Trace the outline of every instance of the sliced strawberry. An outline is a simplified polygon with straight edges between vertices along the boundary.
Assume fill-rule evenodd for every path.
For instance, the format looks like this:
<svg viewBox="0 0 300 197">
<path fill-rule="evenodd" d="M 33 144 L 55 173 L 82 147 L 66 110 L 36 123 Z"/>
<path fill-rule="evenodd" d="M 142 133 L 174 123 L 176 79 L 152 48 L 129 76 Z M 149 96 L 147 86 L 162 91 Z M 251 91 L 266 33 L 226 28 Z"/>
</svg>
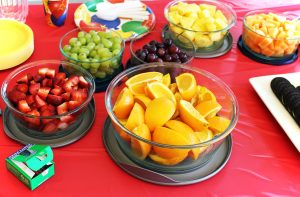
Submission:
<svg viewBox="0 0 300 197">
<path fill-rule="evenodd" d="M 60 87 L 56 87 L 52 89 L 51 92 L 52 94 L 57 95 L 61 95 L 63 93 L 63 89 Z"/>
<path fill-rule="evenodd" d="M 73 87 L 77 86 L 79 82 L 79 77 L 75 75 L 71 76 L 64 84 L 63 87 L 66 92 L 71 92 L 73 89 Z"/>
<path fill-rule="evenodd" d="M 31 95 L 33 95 L 37 94 L 40 87 L 40 83 L 35 83 L 37 84 L 31 84 L 29 87 L 29 91 Z"/>
<path fill-rule="evenodd" d="M 28 76 L 26 75 L 22 77 L 17 81 L 17 83 L 22 84 L 22 83 L 27 84 L 29 80 L 28 81 Z"/>
<path fill-rule="evenodd" d="M 63 88 L 66 92 L 71 92 L 72 90 L 72 86 L 73 88 L 72 82 L 68 81 L 64 83 Z"/>
<path fill-rule="evenodd" d="M 21 112 L 25 113 L 31 111 L 31 109 L 26 101 L 27 100 L 22 100 L 18 102 L 18 108 Z"/>
<path fill-rule="evenodd" d="M 82 88 L 88 88 L 89 87 L 89 83 L 87 82 L 83 76 L 79 76 L 79 86 Z"/>
<path fill-rule="evenodd" d="M 79 89 L 77 85 L 72 87 L 72 91 L 75 91 Z"/>
<path fill-rule="evenodd" d="M 58 72 L 55 77 L 57 79 L 61 79 L 62 80 L 66 79 L 66 74 L 62 72 Z"/>
<path fill-rule="evenodd" d="M 57 128 L 61 130 L 67 129 L 66 128 L 70 125 L 66 122 L 63 122 L 61 121 L 57 124 Z"/>
<path fill-rule="evenodd" d="M 47 87 L 48 85 L 48 81 L 50 80 L 46 78 L 42 80 L 44 81 L 41 82 L 41 86 L 43 87 Z"/>
<path fill-rule="evenodd" d="M 69 92 L 65 92 L 67 93 L 64 93 L 61 95 L 64 101 L 69 101 L 71 96 L 71 93 Z"/>
<path fill-rule="evenodd" d="M 53 85 L 53 80 L 52 79 L 48 79 L 47 87 L 48 85 L 48 87 L 52 87 Z"/>
<path fill-rule="evenodd" d="M 55 78 L 54 77 L 53 82 L 54 87 L 55 85 L 60 86 L 64 84 L 64 81 L 61 79 Z"/>
<path fill-rule="evenodd" d="M 58 106 L 57 108 L 57 112 L 59 115 L 64 113 L 68 112 L 68 106 L 66 102 L 64 102 L 64 103 Z"/>
<path fill-rule="evenodd" d="M 40 96 L 36 95 L 35 94 L 36 105 L 37 103 L 37 108 L 39 108 L 47 104 Z"/>
<path fill-rule="evenodd" d="M 46 77 L 50 78 L 51 79 L 55 77 L 55 70 L 53 69 L 48 69 L 46 73 Z"/>
<path fill-rule="evenodd" d="M 49 110 L 55 114 L 56 113 L 56 109 L 53 105 L 49 104 L 48 107 Z"/>
<path fill-rule="evenodd" d="M 28 83 L 31 84 L 36 84 L 38 83 L 33 80 L 32 80 Z"/>
<path fill-rule="evenodd" d="M 27 113 L 28 114 L 33 116 L 35 117 L 25 117 L 25 119 L 28 123 L 33 125 L 35 126 L 39 126 L 40 124 L 40 117 L 39 119 L 40 113 L 36 110 L 35 109 Z"/>
<path fill-rule="evenodd" d="M 75 117 L 71 115 L 65 115 L 67 116 L 62 116 L 60 119 L 62 122 L 71 123 L 75 120 Z"/>
<path fill-rule="evenodd" d="M 87 97 L 87 93 L 83 90 L 85 89 L 79 89 L 81 90 L 72 91 L 71 94 L 71 100 L 81 102 L 79 103 L 83 103 L 86 99 Z"/>
<path fill-rule="evenodd" d="M 49 106 L 47 105 L 45 105 L 43 106 L 38 110 L 42 113 L 44 111 L 49 110 Z"/>
<path fill-rule="evenodd" d="M 41 116 L 51 116 L 56 115 L 54 113 L 48 110 L 45 110 L 41 112 Z M 43 124 L 46 124 L 54 120 L 52 119 L 54 118 L 42 118 L 41 120 Z"/>
<path fill-rule="evenodd" d="M 35 82 L 40 83 L 44 78 L 42 75 L 38 74 L 36 74 L 33 78 Z"/>
<path fill-rule="evenodd" d="M 74 109 L 80 106 L 82 104 L 78 101 L 68 101 L 70 102 L 66 102 L 68 103 L 68 107 L 69 111 Z"/>
<path fill-rule="evenodd" d="M 8 92 L 8 99 L 12 102 L 17 103 L 21 100 L 25 100 L 26 98 L 26 94 L 15 89 L 11 90 L 13 91 Z"/>
<path fill-rule="evenodd" d="M 30 105 L 32 105 L 35 101 L 35 99 L 33 95 L 30 95 L 26 96 L 26 102 Z"/>
<path fill-rule="evenodd" d="M 27 75 L 28 82 L 32 80 L 33 80 L 33 76 L 29 73 Z"/>
<path fill-rule="evenodd" d="M 57 124 L 56 124 L 53 122 L 49 122 L 49 123 L 45 125 L 42 131 L 45 133 L 50 134 L 55 132 L 57 128 Z"/>
<path fill-rule="evenodd" d="M 59 104 L 63 103 L 63 99 L 62 96 L 52 95 L 48 95 L 47 102 L 56 106 L 61 105 Z"/>
<path fill-rule="evenodd" d="M 45 77 L 48 70 L 48 68 L 41 68 L 38 70 L 38 74 L 42 76 L 44 78 Z"/>
<path fill-rule="evenodd" d="M 50 87 L 41 87 L 38 91 L 37 95 L 40 95 L 38 96 L 44 100 L 46 100 L 46 99 L 51 89 Z"/>
<path fill-rule="evenodd" d="M 77 75 L 73 75 L 69 77 L 69 79 L 67 80 L 72 82 L 73 86 L 78 85 L 79 81 L 79 77 Z"/>
<path fill-rule="evenodd" d="M 26 84 L 17 84 L 16 87 L 16 89 L 20 91 L 20 92 L 27 93 L 28 89 L 28 85 Z"/>
</svg>

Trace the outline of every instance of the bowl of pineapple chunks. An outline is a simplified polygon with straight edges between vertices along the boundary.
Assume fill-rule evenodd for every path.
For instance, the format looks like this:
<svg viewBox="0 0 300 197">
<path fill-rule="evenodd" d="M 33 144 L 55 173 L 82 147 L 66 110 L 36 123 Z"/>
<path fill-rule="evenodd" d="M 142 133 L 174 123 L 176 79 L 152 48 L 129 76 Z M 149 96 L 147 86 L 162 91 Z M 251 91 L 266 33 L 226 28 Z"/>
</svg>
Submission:
<svg viewBox="0 0 300 197">
<path fill-rule="evenodd" d="M 243 24 L 243 32 L 242 36 L 244 45 L 249 49 L 256 54 L 261 55 L 265 57 L 287 57 L 294 54 L 298 47 L 300 39 L 300 23 L 299 16 L 288 14 L 275 12 L 271 10 L 260 10 L 258 11 L 254 11 L 247 13 L 244 17 Z"/>
<path fill-rule="evenodd" d="M 192 41 L 197 49 L 197 52 L 205 51 L 204 52 L 216 50 L 222 46 L 224 39 L 228 34 L 230 29 L 236 22 L 236 14 L 233 9 L 229 6 L 223 3 L 217 1 L 209 0 L 185 0 L 181 1 L 172 1 L 165 7 L 164 14 L 168 22 L 168 28 L 172 38 L 176 40 L 176 35 L 182 35 L 186 37 Z"/>
</svg>

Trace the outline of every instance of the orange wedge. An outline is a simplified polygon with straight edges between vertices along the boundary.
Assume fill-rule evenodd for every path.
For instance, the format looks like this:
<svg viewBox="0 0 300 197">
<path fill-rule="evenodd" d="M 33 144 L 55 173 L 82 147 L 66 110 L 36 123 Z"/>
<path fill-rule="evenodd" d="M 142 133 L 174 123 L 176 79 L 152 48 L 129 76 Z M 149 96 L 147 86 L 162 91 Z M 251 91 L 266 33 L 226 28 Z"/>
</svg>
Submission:
<svg viewBox="0 0 300 197">
<path fill-rule="evenodd" d="M 125 89 L 124 87 L 118 96 L 117 99 L 113 108 L 113 111 L 115 115 L 118 119 L 124 119 L 128 118 L 128 116 L 134 104 L 134 98 L 132 94 L 128 88 L 126 86 Z"/>
<path fill-rule="evenodd" d="M 140 104 L 136 103 L 135 103 L 131 112 L 125 125 L 126 128 L 131 131 L 136 127 L 143 123 L 144 123 L 144 116 L 145 112 L 143 108 Z"/>
<path fill-rule="evenodd" d="M 212 139 L 214 136 L 212 131 L 208 129 L 204 129 L 206 130 L 203 130 L 199 132 L 194 132 L 196 137 L 198 138 L 200 142 L 204 142 Z M 208 146 L 204 146 L 200 148 L 198 149 L 200 149 L 200 153 L 198 154 L 200 154 L 208 148 Z"/>
<path fill-rule="evenodd" d="M 178 91 L 177 84 L 175 83 L 173 83 L 169 85 L 169 88 L 172 92 L 174 94 Z"/>
<path fill-rule="evenodd" d="M 152 138 L 153 142 L 162 143 L 160 144 L 179 145 L 188 145 L 190 144 L 189 140 L 184 137 L 183 135 L 178 132 L 168 128 L 164 127 L 157 127 L 154 131 L 152 135 Z M 153 149 L 156 154 L 161 157 L 166 159 L 170 159 L 178 157 L 182 158 L 187 156 L 189 151 L 191 150 L 187 149 L 182 149 L 164 148 L 156 146 L 153 146 Z"/>
<path fill-rule="evenodd" d="M 173 102 L 169 99 L 165 97 L 161 97 L 151 101 L 148 105 L 145 114 L 145 122 L 151 131 L 154 131 L 155 128 L 161 126 L 162 126 L 169 120 L 170 120 L 174 113 L 176 109 L 176 108 Z"/>
<path fill-rule="evenodd" d="M 149 94 L 150 98 L 159 98 L 164 97 L 169 99 L 175 104 L 176 104 L 176 100 L 174 95 L 170 89 L 161 82 L 158 82 L 157 81 L 153 82 L 147 83 L 147 90 Z"/>
<path fill-rule="evenodd" d="M 183 98 L 184 99 L 190 101 L 195 94 L 196 94 L 197 90 L 197 85 L 196 80 L 193 74 L 189 73 L 184 73 L 176 77 L 176 81 L 178 89 Z"/>
<path fill-rule="evenodd" d="M 182 134 L 190 143 L 190 145 L 196 144 L 201 142 L 200 141 L 196 136 L 195 133 L 192 128 L 187 125 L 184 123 L 180 121 L 176 120 L 169 120 L 165 125 L 165 127 L 169 128 L 178 132 Z M 201 150 L 200 148 L 196 148 L 191 150 L 191 155 L 194 160 L 198 159 L 199 153 L 200 155 Z"/>
<path fill-rule="evenodd" d="M 144 95 L 137 95 L 135 96 L 134 97 L 134 101 L 138 103 L 145 109 L 146 109 L 148 105 L 151 101 L 152 100 L 148 97 Z"/>
<path fill-rule="evenodd" d="M 144 159 L 147 157 L 151 150 L 151 145 L 142 141 L 135 139 L 137 138 L 131 137 L 131 147 L 133 151 L 140 159 Z M 151 141 L 151 134 L 147 125 L 143 124 L 141 124 L 132 130 L 133 133 L 147 140 Z"/>
<path fill-rule="evenodd" d="M 159 164 L 166 165 L 170 166 L 175 165 L 183 161 L 187 156 L 185 155 L 171 158 L 167 159 L 159 156 L 156 154 L 151 154 L 153 153 L 149 154 L 149 157 L 155 162 Z"/>
<path fill-rule="evenodd" d="M 138 74 L 130 78 L 125 82 L 126 86 L 128 86 L 128 87 L 133 85 L 136 84 L 142 83 L 146 83 L 150 81 L 161 81 L 163 76 L 163 74 L 159 72 L 147 72 L 139 74 Z"/>
<path fill-rule="evenodd" d="M 122 128 L 117 125 L 113 120 L 112 122 L 113 126 L 115 129 L 119 134 L 122 139 L 128 142 L 130 142 L 130 136 L 126 133 L 124 132 Z M 120 123 L 124 126 L 126 125 L 127 119 L 118 119 Z"/>
<path fill-rule="evenodd" d="M 224 117 L 219 116 L 215 116 L 207 120 L 209 124 L 209 126 L 207 127 L 213 131 L 215 135 L 223 133 L 227 128 L 230 124 L 230 120 Z"/>
<path fill-rule="evenodd" d="M 133 95 L 145 95 L 145 90 L 144 92 L 146 85 L 146 83 L 142 82 L 143 83 L 138 83 L 128 86 L 128 88 Z"/>
<path fill-rule="evenodd" d="M 183 100 L 180 100 L 179 105 L 179 109 L 180 117 L 183 121 L 184 122 L 191 127 L 196 131 L 198 131 L 204 129 L 208 126 L 208 123 L 202 115 L 196 110 L 192 104 L 187 101 Z"/>
<path fill-rule="evenodd" d="M 162 79 L 162 83 L 166 86 L 167 86 L 168 88 L 171 83 L 171 78 L 169 73 L 165 75 L 163 75 Z"/>
<path fill-rule="evenodd" d="M 216 101 L 216 98 L 213 92 L 208 89 L 209 88 L 204 87 L 200 87 L 200 91 L 198 105 L 201 102 L 206 101 L 210 101 L 208 100 L 215 101 Z"/>
<path fill-rule="evenodd" d="M 213 117 L 221 110 L 222 106 L 216 101 L 208 100 L 210 101 L 204 101 L 200 103 L 195 107 L 198 112 L 199 110 L 199 112 L 203 117 L 207 118 L 211 118 Z"/>
</svg>

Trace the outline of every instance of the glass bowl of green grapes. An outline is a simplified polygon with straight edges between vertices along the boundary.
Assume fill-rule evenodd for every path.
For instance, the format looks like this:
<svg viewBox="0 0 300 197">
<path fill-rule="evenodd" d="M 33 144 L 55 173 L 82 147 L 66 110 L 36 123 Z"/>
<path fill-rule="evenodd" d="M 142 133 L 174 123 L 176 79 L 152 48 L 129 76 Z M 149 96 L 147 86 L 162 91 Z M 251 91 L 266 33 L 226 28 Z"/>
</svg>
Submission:
<svg viewBox="0 0 300 197">
<path fill-rule="evenodd" d="M 118 74 L 123 71 L 122 58 L 125 46 L 124 40 L 122 38 L 116 31 L 110 30 L 105 30 L 98 28 L 92 27 L 94 28 L 89 28 L 79 29 L 81 28 L 74 29 L 66 33 L 61 39 L 59 44 L 60 50 L 65 60 L 69 61 L 82 67 L 90 72 L 94 76 L 96 87 L 96 92 L 105 91 L 110 81 Z"/>
</svg>

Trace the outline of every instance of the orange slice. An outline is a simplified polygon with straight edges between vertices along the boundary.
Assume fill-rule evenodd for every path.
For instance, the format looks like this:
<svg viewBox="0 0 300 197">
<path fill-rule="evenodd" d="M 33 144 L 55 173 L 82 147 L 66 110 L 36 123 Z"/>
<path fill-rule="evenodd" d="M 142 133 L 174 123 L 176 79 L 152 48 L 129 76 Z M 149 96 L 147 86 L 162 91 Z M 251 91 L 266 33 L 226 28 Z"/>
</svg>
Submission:
<svg viewBox="0 0 300 197">
<path fill-rule="evenodd" d="M 166 86 L 167 86 L 168 88 L 171 83 L 171 78 L 169 73 L 165 75 L 163 75 L 162 79 L 162 83 Z"/>
<path fill-rule="evenodd" d="M 198 103 L 205 101 L 210 101 L 208 100 L 215 101 L 216 101 L 216 97 L 215 97 L 214 93 L 207 88 L 205 87 L 201 87 L 199 96 L 199 100 Z"/>
<path fill-rule="evenodd" d="M 113 108 L 113 111 L 115 115 L 118 119 L 124 119 L 128 118 L 128 116 L 134 104 L 134 98 L 132 94 L 128 88 L 126 86 L 125 89 L 124 87 L 118 96 L 117 99 Z"/>
<path fill-rule="evenodd" d="M 195 136 L 197 137 L 200 142 L 205 142 L 212 139 L 214 136 L 212 131 L 208 129 L 206 129 L 198 132 L 194 132 Z M 200 154 L 208 148 L 208 146 L 204 146 L 200 148 L 200 153 L 198 154 Z"/>
<path fill-rule="evenodd" d="M 161 126 L 163 126 L 173 115 L 176 109 L 176 108 L 173 102 L 169 99 L 165 97 L 161 97 L 153 100 L 148 104 L 145 114 L 145 122 L 151 131 L 154 131 L 155 128 Z"/>
<path fill-rule="evenodd" d="M 135 103 L 131 112 L 125 125 L 126 128 L 131 131 L 136 127 L 143 123 L 144 123 L 144 116 L 145 112 L 143 108 L 140 104 L 136 103 Z"/>
<path fill-rule="evenodd" d="M 175 157 L 168 159 L 158 156 L 157 154 L 151 154 L 153 153 L 149 154 L 149 157 L 155 162 L 159 164 L 166 165 L 170 166 L 175 165 L 183 161 L 188 156 L 181 156 Z"/>
<path fill-rule="evenodd" d="M 164 144 L 175 145 L 188 145 L 190 144 L 189 140 L 184 137 L 183 135 L 178 132 L 168 128 L 164 127 L 157 127 L 154 131 L 152 135 L 152 140 L 155 142 Z M 161 157 L 166 159 L 170 159 L 178 157 L 182 158 L 187 156 L 189 151 L 191 150 L 187 149 L 182 149 L 164 148 L 156 146 L 153 146 L 153 149 L 156 154 Z"/>
<path fill-rule="evenodd" d="M 176 120 L 169 120 L 165 125 L 165 127 L 169 128 L 178 132 L 182 134 L 190 143 L 190 145 L 196 144 L 201 142 L 200 141 L 196 136 L 195 133 L 192 128 L 187 125 L 184 123 L 180 121 Z M 191 150 L 191 155 L 194 160 L 198 159 L 199 153 L 200 155 L 201 150 L 200 148 L 196 148 Z"/>
<path fill-rule="evenodd" d="M 146 72 L 144 73 L 138 74 L 130 78 L 125 82 L 126 86 L 129 86 L 127 87 L 134 85 L 132 84 L 146 83 L 150 81 L 161 81 L 163 76 L 163 74 L 159 72 Z"/>
<path fill-rule="evenodd" d="M 134 101 L 138 103 L 145 109 L 146 109 L 148 105 L 151 101 L 152 100 L 148 97 L 144 95 L 137 95 L 135 96 L 134 97 Z"/>
<path fill-rule="evenodd" d="M 131 137 L 131 147 L 133 151 L 139 158 L 143 160 L 144 159 L 147 157 L 151 150 L 151 145 L 142 141 L 135 139 L 137 138 Z M 133 133 L 147 140 L 151 141 L 151 134 L 146 124 L 141 124 L 132 130 Z"/>
<path fill-rule="evenodd" d="M 162 83 L 156 81 L 154 82 L 147 83 L 147 90 L 150 96 L 150 97 L 155 98 L 159 98 L 164 97 L 169 99 L 175 104 L 176 104 L 176 100 L 174 95 L 170 89 Z"/>
<path fill-rule="evenodd" d="M 208 123 L 202 115 L 196 110 L 192 104 L 187 101 L 183 100 L 180 100 L 179 105 L 179 109 L 180 117 L 183 121 L 184 122 L 191 127 L 196 131 L 198 131 L 206 128 L 208 124 Z"/>
<path fill-rule="evenodd" d="M 203 117 L 207 118 L 211 118 L 213 117 L 221 110 L 222 106 L 216 101 L 208 100 L 210 101 L 204 101 L 200 103 L 195 107 L 198 112 L 199 110 L 199 112 Z"/>
<path fill-rule="evenodd" d="M 184 99 L 190 101 L 195 94 L 196 94 L 197 90 L 197 85 L 196 80 L 193 74 L 189 73 L 184 73 L 176 77 L 176 81 L 178 89 L 183 98 Z"/>
<path fill-rule="evenodd" d="M 207 120 L 209 124 L 209 126 L 207 127 L 213 131 L 215 135 L 223 133 L 227 128 L 230 124 L 230 120 L 224 117 L 219 116 L 215 116 Z"/>
<path fill-rule="evenodd" d="M 119 134 L 122 139 L 128 142 L 130 142 L 130 137 L 125 131 L 124 132 L 122 128 L 117 125 L 113 120 L 112 122 L 113 126 L 115 129 Z M 124 126 L 126 125 L 127 119 L 118 119 L 120 123 Z"/>
<path fill-rule="evenodd" d="M 138 83 L 128 86 L 128 88 L 133 95 L 145 95 L 145 90 L 144 92 L 146 85 L 146 83 Z"/>
</svg>

